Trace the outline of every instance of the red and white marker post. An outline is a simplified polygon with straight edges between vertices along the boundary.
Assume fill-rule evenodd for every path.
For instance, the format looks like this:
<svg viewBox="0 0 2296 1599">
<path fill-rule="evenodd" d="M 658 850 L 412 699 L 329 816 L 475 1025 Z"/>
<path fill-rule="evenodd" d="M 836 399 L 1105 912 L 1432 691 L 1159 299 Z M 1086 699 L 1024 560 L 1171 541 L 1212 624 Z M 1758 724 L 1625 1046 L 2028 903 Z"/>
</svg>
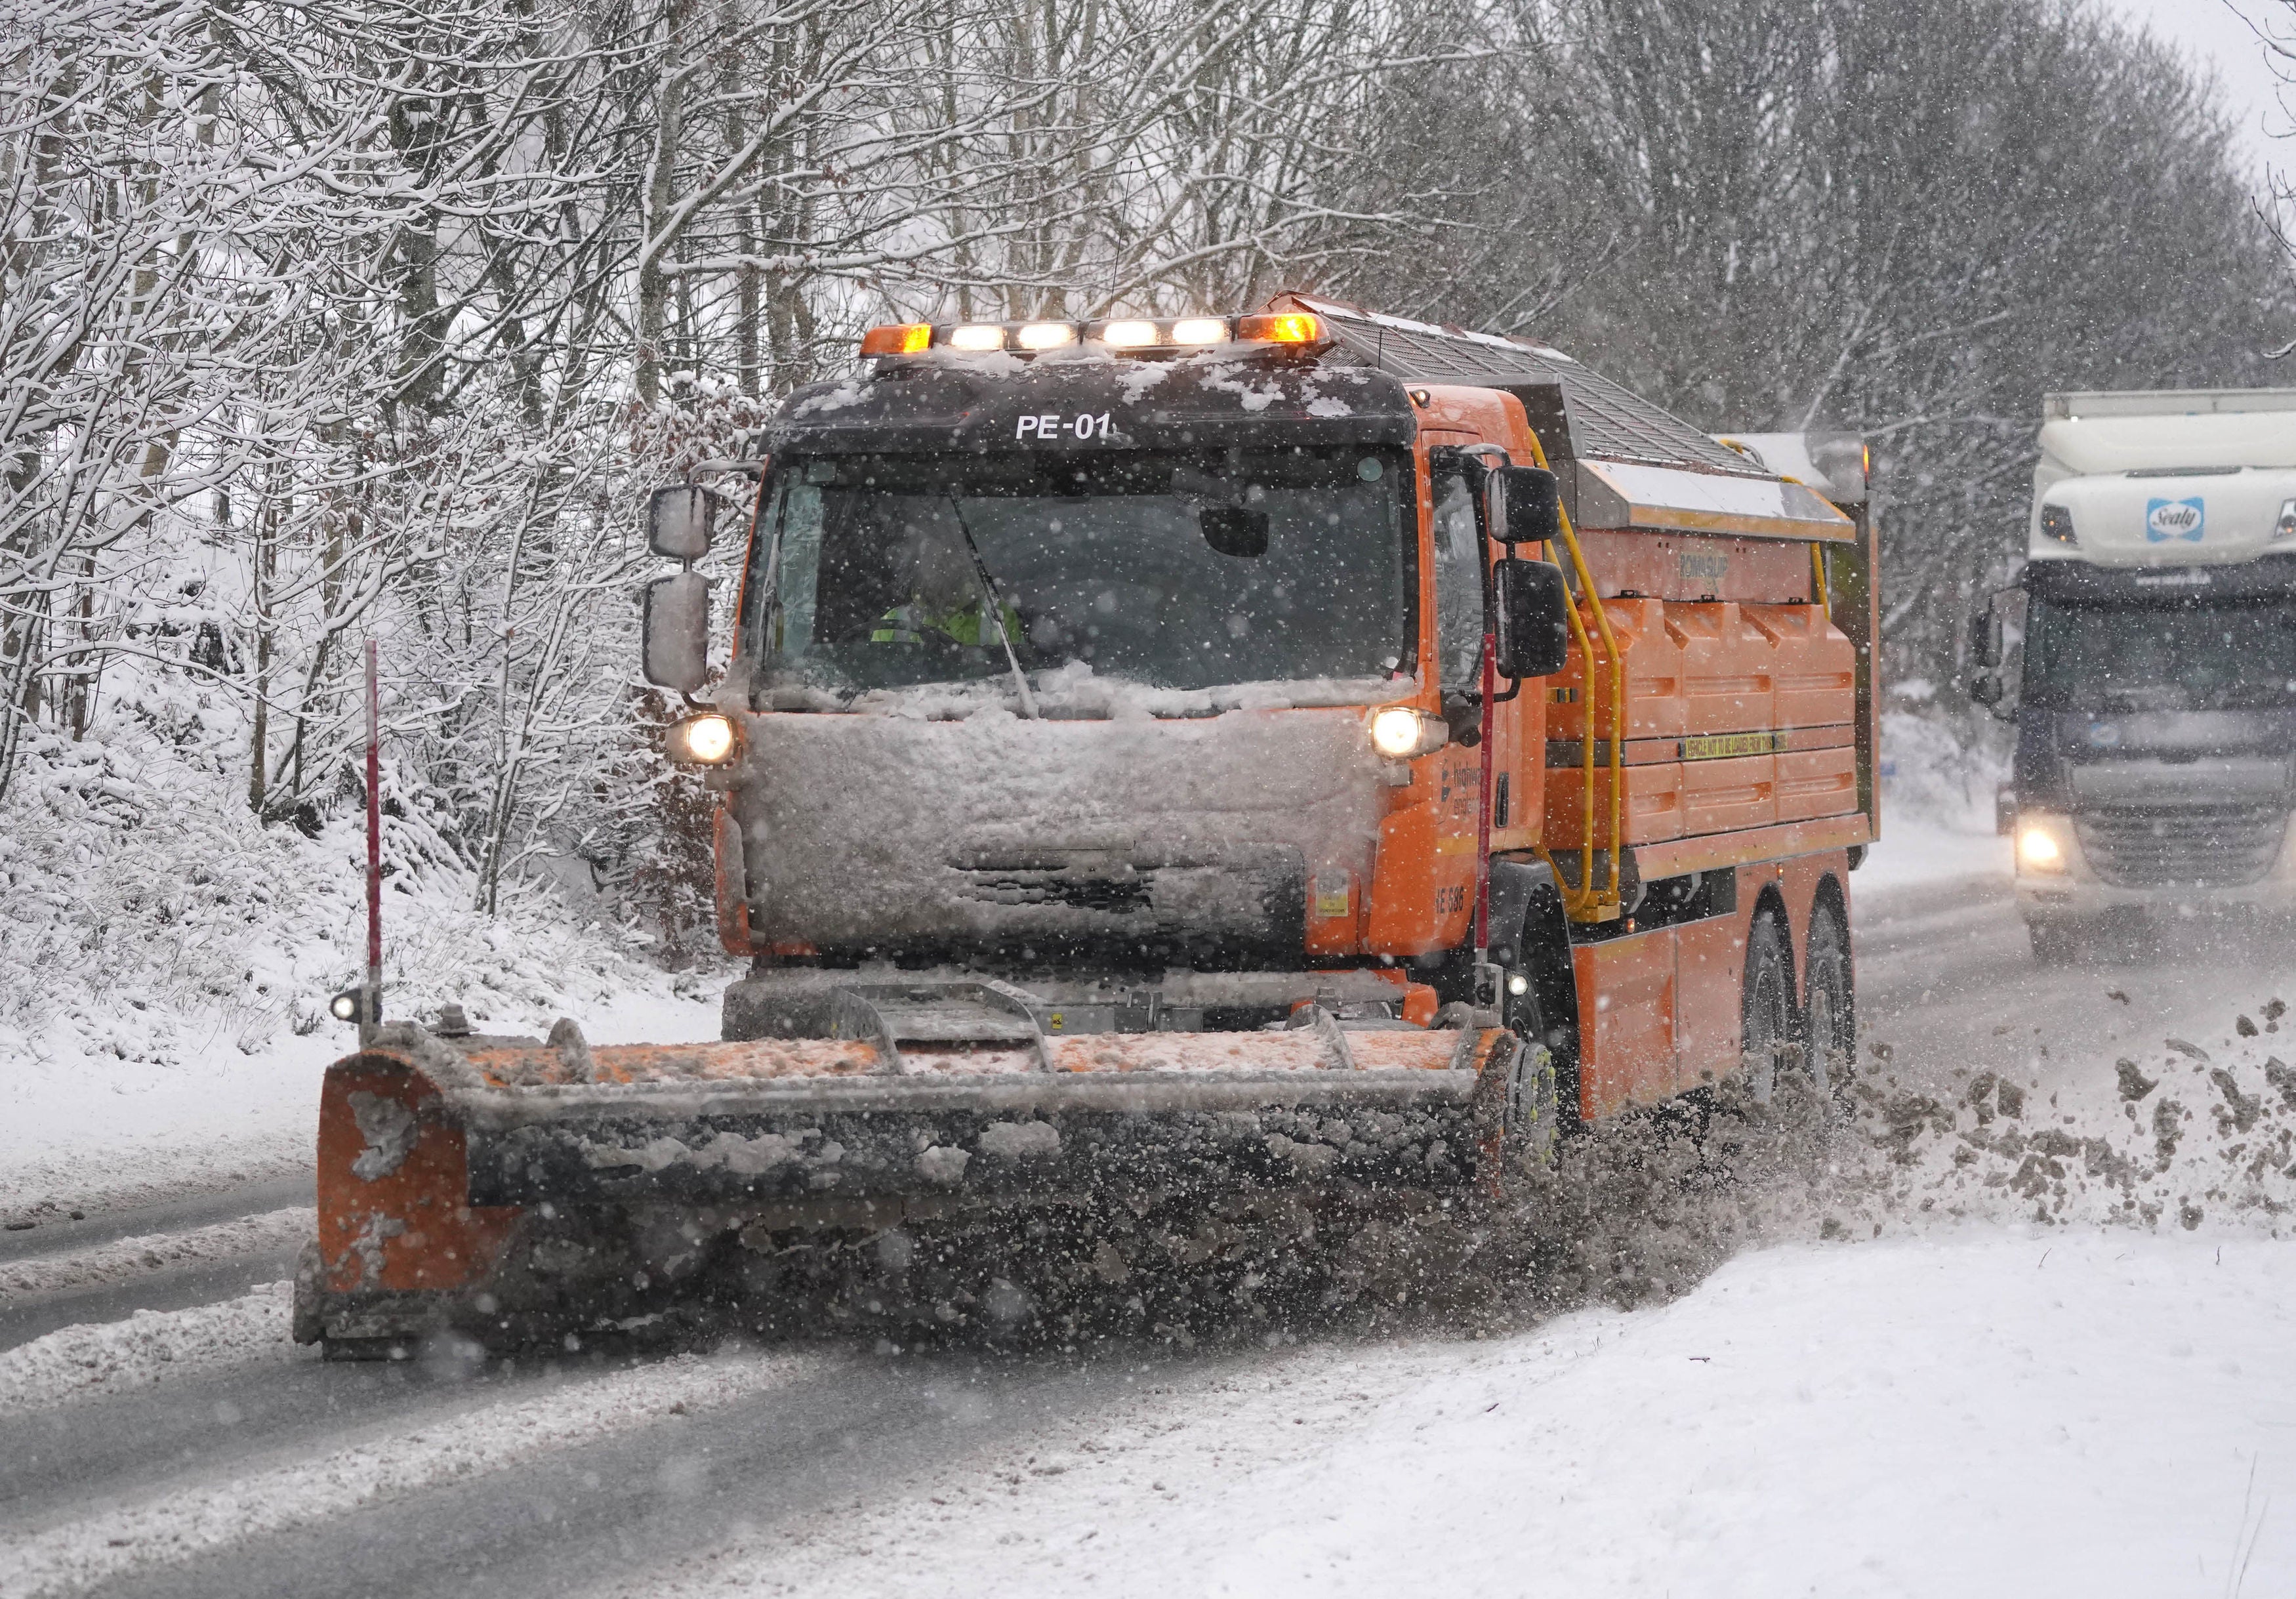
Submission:
<svg viewBox="0 0 2296 1599">
<path fill-rule="evenodd" d="M 366 644 L 365 655 L 367 713 L 367 739 L 365 762 L 367 840 L 366 885 L 367 914 L 367 968 L 365 1002 L 361 1008 L 361 1046 L 367 1046 L 381 1019 L 381 931 L 379 727 L 377 646 L 371 638 Z"/>
</svg>

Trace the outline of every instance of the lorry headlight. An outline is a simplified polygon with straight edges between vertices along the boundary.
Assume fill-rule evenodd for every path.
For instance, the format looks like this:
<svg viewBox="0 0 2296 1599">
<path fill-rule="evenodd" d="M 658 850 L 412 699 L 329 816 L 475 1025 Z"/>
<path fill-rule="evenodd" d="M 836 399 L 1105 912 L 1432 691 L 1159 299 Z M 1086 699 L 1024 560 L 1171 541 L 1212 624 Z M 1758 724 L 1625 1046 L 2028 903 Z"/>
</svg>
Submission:
<svg viewBox="0 0 2296 1599">
<path fill-rule="evenodd" d="M 731 758 L 739 741 L 732 720 L 724 715 L 712 713 L 688 718 L 672 726 L 666 737 L 666 751 L 671 760 L 685 764 L 718 765 Z"/>
<path fill-rule="evenodd" d="M 2066 852 L 2054 828 L 2044 824 L 2027 822 L 2018 830 L 2018 862 L 2024 870 L 2038 873 L 2060 873 L 2067 869 Z"/>
<path fill-rule="evenodd" d="M 1444 723 L 1409 708 L 1391 707 L 1378 711 L 1372 719 L 1371 736 L 1375 750 L 1385 758 L 1399 759 L 1427 753 L 1442 747 L 1447 741 L 1447 728 Z"/>
<path fill-rule="evenodd" d="M 2056 543 L 2070 547 L 2079 547 L 2070 512 L 2063 506 L 2045 504 L 2039 509 L 2039 527 L 2043 535 Z"/>
<path fill-rule="evenodd" d="M 2296 539 L 2296 497 L 2284 500 L 2275 524 L 2271 541 L 2276 544 Z"/>
</svg>

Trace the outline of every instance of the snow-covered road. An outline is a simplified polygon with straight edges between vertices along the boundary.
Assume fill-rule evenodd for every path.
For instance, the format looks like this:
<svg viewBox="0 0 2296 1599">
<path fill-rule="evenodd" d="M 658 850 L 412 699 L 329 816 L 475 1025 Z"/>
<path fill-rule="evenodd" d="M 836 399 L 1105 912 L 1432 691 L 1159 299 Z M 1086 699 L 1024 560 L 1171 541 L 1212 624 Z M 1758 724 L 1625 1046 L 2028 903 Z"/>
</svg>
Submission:
<svg viewBox="0 0 2296 1599">
<path fill-rule="evenodd" d="M 714 1357 L 325 1367 L 286 1341 L 284 1294 L 259 1285 L 295 1218 L 293 1180 L 0 1235 L 0 1596 L 76 1592 L 178 1594 L 1390 1594 L 1412 1587 L 1462 1595 L 2284 1592 L 2296 1581 L 2296 1390 L 2284 1353 L 2296 1304 L 2296 1255 L 2249 1178 L 2283 1112 L 2255 1110 L 2258 1063 L 2276 1038 L 2233 1034 L 2292 974 L 2270 947 L 2182 955 L 2152 967 L 2038 972 L 1998 884 L 1893 883 L 1859 905 L 1861 997 L 1877 1076 L 1915 1158 L 1825 1205 L 1783 1205 L 1673 1302 L 1631 1310 L 1586 1305 L 1486 1340 L 1423 1327 L 1409 1337 L 1196 1354 L 1120 1349 L 1078 1357 L 893 1354 L 836 1346 L 725 1352 Z M 2107 1132 L 2148 1148 L 2165 1128 L 2175 1156 L 2140 1193 L 2166 1209 L 2159 1227 L 2104 1227 L 2128 1190 L 2095 1178 Z M 2124 1106 L 2117 1058 L 2161 1086 Z"/>
</svg>

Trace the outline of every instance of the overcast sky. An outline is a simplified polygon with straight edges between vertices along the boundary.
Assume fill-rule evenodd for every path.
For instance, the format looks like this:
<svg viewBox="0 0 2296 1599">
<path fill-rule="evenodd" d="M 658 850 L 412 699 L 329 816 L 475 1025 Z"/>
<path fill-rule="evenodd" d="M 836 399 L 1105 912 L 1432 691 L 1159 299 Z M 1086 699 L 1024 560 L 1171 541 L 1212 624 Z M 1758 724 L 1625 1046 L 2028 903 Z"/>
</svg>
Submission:
<svg viewBox="0 0 2296 1599">
<path fill-rule="evenodd" d="M 2285 169 L 2296 168 L 2296 139 L 2288 138 L 2292 119 L 2277 100 L 2278 83 L 2266 50 L 2258 38 L 2257 27 L 2266 27 L 2284 38 L 2296 38 L 2296 14 L 2284 0 L 2095 0 L 2103 10 L 2141 26 L 2202 62 L 2216 68 L 2226 104 L 2250 135 L 2249 142 L 2259 171 L 2266 163 Z"/>
</svg>

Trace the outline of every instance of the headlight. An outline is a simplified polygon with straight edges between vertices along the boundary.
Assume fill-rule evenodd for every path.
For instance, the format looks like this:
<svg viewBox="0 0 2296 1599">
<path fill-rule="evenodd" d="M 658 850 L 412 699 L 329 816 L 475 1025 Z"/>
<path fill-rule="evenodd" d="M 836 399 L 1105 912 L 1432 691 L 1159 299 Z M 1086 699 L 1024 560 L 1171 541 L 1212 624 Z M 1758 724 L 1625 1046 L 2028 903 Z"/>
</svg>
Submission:
<svg viewBox="0 0 2296 1599">
<path fill-rule="evenodd" d="M 2296 539 L 2296 497 L 2283 501 L 2272 534 L 2272 542 L 2278 543 Z"/>
<path fill-rule="evenodd" d="M 2067 869 L 2064 848 L 2051 827 L 2029 822 L 2021 827 L 2018 837 L 2018 861 L 2025 870 L 2038 873 L 2058 873 Z"/>
<path fill-rule="evenodd" d="M 1377 711 L 1371 722 L 1371 737 L 1375 750 L 1385 758 L 1400 759 L 1427 753 L 1442 747 L 1447 741 L 1447 728 L 1444 723 L 1409 708 L 1391 707 Z"/>
<path fill-rule="evenodd" d="M 737 733 L 730 718 L 715 713 L 691 717 L 671 726 L 666 739 L 666 751 L 672 761 L 686 764 L 716 765 L 729 759 L 737 745 Z"/>
<path fill-rule="evenodd" d="M 2079 547 L 2071 515 L 2066 507 L 2044 503 L 2039 511 L 2040 533 L 2056 543 L 2070 547 Z"/>
</svg>

